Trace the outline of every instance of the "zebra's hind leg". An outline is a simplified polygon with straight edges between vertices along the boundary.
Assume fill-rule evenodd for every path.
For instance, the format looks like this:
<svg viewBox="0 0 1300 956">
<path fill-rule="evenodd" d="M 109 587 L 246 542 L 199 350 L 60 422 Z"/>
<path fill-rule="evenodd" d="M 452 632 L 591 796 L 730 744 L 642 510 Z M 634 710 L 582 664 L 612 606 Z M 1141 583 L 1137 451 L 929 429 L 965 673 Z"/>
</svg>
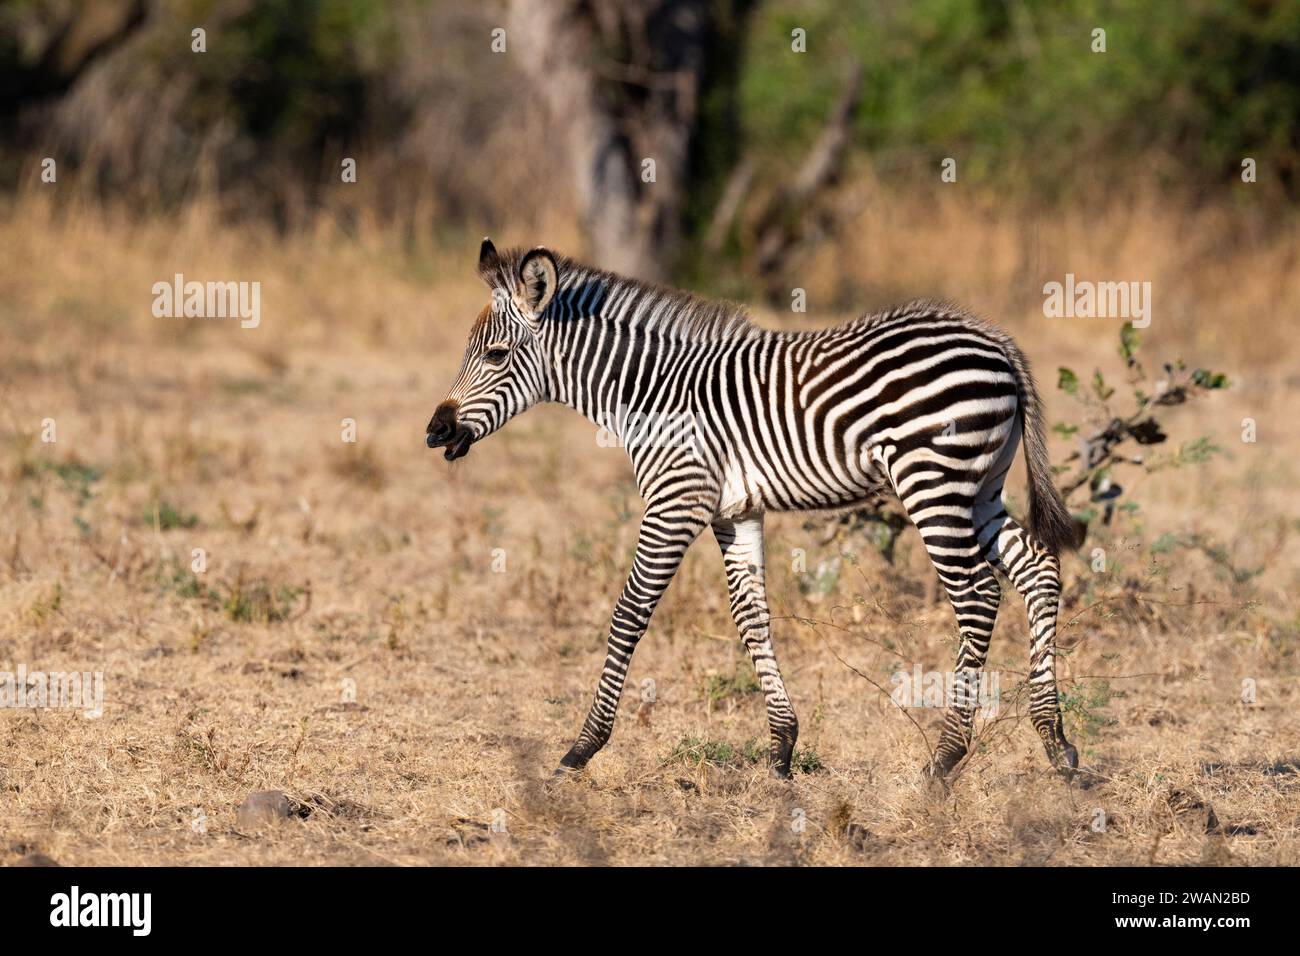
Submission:
<svg viewBox="0 0 1300 956">
<path fill-rule="evenodd" d="M 926 772 L 934 778 L 944 779 L 967 754 L 973 734 L 974 716 L 979 699 L 981 671 L 985 663 L 1001 597 L 1001 589 L 993 569 L 981 555 L 972 527 L 968 519 L 965 528 L 946 526 L 940 534 L 925 535 L 927 549 L 943 583 L 956 615 L 960 637 L 953 682 L 953 692 L 938 745 Z"/>
<path fill-rule="evenodd" d="M 729 591 L 732 614 L 743 642 L 750 656 L 764 694 L 770 735 L 770 776 L 788 779 L 798 730 L 798 724 L 778 667 L 770 637 L 770 614 L 765 591 L 763 525 L 761 516 L 734 521 L 716 518 L 713 524 L 714 533 L 722 552 Z"/>
<path fill-rule="evenodd" d="M 1025 601 L 1031 631 L 1031 645 L 1029 678 L 1031 719 L 1055 768 L 1069 780 L 1078 768 L 1078 751 L 1065 737 L 1059 701 L 1055 667 L 1055 635 L 1061 586 L 1059 560 L 1039 545 L 1032 536 L 1004 511 L 998 501 L 998 513 L 993 515 L 979 531 L 989 558 L 1006 574 Z"/>
</svg>

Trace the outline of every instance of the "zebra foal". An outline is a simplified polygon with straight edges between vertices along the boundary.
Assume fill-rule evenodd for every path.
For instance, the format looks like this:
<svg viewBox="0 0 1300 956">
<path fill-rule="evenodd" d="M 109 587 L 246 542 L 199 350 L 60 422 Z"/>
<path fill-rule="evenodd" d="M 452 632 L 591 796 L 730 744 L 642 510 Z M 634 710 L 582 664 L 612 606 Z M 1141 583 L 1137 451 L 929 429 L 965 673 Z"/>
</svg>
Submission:
<svg viewBox="0 0 1300 956">
<path fill-rule="evenodd" d="M 1077 752 L 1064 735 L 1056 682 L 1054 648 L 1060 585 L 1058 548 L 1071 537 L 1070 517 L 1051 479 L 1039 398 L 1025 358 L 1007 334 L 943 304 L 917 303 L 824 330 L 785 332 L 751 325 L 741 307 L 658 287 L 583 265 L 543 249 L 499 251 L 485 238 L 477 269 L 493 294 L 472 328 L 458 375 L 427 426 L 426 443 L 453 461 L 525 409 L 544 400 L 564 403 L 622 438 L 645 506 L 633 562 L 611 620 L 606 660 L 588 717 L 560 769 L 579 770 L 607 742 L 634 650 L 688 547 L 710 526 L 722 552 L 734 620 L 757 672 L 767 704 L 771 774 L 787 777 L 799 728 L 772 646 L 764 579 L 763 515 L 769 511 L 830 510 L 896 498 L 917 528 L 954 608 L 960 632 L 954 700 L 927 772 L 942 779 L 965 756 L 971 738 L 978 674 L 985 661 L 1001 595 L 999 570 L 1025 599 L 1030 627 L 1030 715 L 1050 760 L 1068 778 L 1077 767 Z M 1009 517 L 1000 498 L 1006 475 L 1022 440 L 1029 474 L 1028 529 Z M 644 422 L 689 421 L 689 440 L 659 441 Z"/>
</svg>

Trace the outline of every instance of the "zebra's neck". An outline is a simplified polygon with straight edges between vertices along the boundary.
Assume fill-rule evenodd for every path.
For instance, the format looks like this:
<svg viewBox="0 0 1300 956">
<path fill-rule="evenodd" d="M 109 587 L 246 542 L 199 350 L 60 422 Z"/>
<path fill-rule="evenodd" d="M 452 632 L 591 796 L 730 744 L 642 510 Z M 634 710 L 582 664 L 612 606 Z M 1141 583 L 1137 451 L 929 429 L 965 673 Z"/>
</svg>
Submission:
<svg viewBox="0 0 1300 956">
<path fill-rule="evenodd" d="M 549 397 L 578 411 L 594 423 L 623 437 L 620 428 L 630 417 L 677 414 L 689 410 L 689 399 L 709 364 L 733 345 L 771 334 L 750 323 L 741 305 L 707 299 L 595 270 L 578 267 L 570 268 L 542 325 L 542 340 L 549 357 Z"/>
</svg>

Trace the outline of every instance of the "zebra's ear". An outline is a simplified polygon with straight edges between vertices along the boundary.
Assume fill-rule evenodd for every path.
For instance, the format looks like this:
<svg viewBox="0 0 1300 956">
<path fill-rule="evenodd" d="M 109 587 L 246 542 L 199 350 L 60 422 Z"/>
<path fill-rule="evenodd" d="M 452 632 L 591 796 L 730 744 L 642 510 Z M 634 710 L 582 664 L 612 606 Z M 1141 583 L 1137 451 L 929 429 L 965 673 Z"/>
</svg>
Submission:
<svg viewBox="0 0 1300 956">
<path fill-rule="evenodd" d="M 529 252 L 521 259 L 519 267 L 520 293 L 524 305 L 532 314 L 534 318 L 540 317 L 552 300 L 558 285 L 558 266 L 551 252 L 543 247 L 538 247 Z"/>
<path fill-rule="evenodd" d="M 498 251 L 489 237 L 484 237 L 480 247 L 478 269 L 480 275 L 488 281 L 493 270 L 499 263 Z"/>
</svg>

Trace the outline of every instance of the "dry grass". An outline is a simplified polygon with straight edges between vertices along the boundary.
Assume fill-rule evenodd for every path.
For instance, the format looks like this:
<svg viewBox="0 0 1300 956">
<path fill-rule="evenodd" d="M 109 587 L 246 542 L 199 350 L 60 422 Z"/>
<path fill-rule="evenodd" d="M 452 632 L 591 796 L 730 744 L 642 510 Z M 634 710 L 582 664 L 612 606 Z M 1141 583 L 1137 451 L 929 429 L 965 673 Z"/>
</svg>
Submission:
<svg viewBox="0 0 1300 956">
<path fill-rule="evenodd" d="M 1297 679 L 1296 463 L 1294 348 L 1286 321 L 1299 307 L 1294 232 L 1225 252 L 1213 240 L 1228 213 L 1129 208 L 1106 211 L 1100 232 L 1081 214 L 1038 236 L 1032 269 L 1023 256 L 1025 224 L 942 203 L 872 204 L 863 240 L 834 248 L 807 265 L 811 303 L 830 300 L 847 272 L 879 298 L 929 291 L 973 304 L 1013 331 L 1050 382 L 1055 364 L 1116 368 L 1113 323 L 1042 319 L 1032 289 L 1067 272 L 1158 281 L 1152 349 L 1227 369 L 1236 387 L 1169 420 L 1174 441 L 1208 434 L 1227 451 L 1199 470 L 1158 471 L 1133 486 L 1144 516 L 1103 542 L 1123 564 L 1107 576 L 1069 559 L 1064 665 L 1071 729 L 1089 772 L 1071 788 L 1051 774 L 1034 733 L 1014 704 L 1027 647 L 1020 602 L 1007 601 L 991 656 L 1002 677 L 1004 710 L 947 798 L 926 794 L 916 771 L 927 755 L 921 733 L 855 670 L 886 686 L 896 667 L 947 670 L 953 654 L 951 610 L 927 600 L 924 558 L 909 535 L 893 569 L 864 546 L 854 567 L 792 515 L 769 521 L 769 577 L 779 650 L 815 770 L 780 785 L 748 758 L 765 733 L 761 699 L 747 682 L 712 541 L 693 548 L 633 664 L 632 685 L 654 679 L 658 703 L 641 714 L 630 692 L 613 740 L 583 778 L 556 784 L 547 777 L 580 725 L 601 663 L 607 617 L 630 559 L 639 504 L 621 451 L 597 447 L 591 426 L 562 408 L 536 409 L 451 468 L 423 447 L 423 426 L 458 362 L 462 336 L 486 295 L 470 269 L 473 243 L 451 256 L 392 251 L 377 233 L 350 240 L 325 232 L 284 241 L 251 229 L 225 230 L 197 211 L 183 220 L 129 225 L 91 209 L 56 213 L 28 199 L 0 222 L 0 668 L 96 669 L 106 673 L 106 715 L 94 721 L 60 710 L 0 711 L 0 864 L 40 851 L 66 864 L 387 863 L 1300 864 L 1300 683 Z M 262 281 L 263 326 L 151 317 L 149 287 L 173 274 Z M 241 831 L 235 809 L 249 790 L 285 789 L 302 817 L 266 834 Z M 1178 548 L 1151 559 L 1150 544 L 1165 534 L 1207 536 L 1221 551 Z M 791 571 L 791 548 L 805 548 L 816 584 Z M 1258 419 L 1259 443 L 1238 441 L 1243 416 Z M 911 712 L 933 742 L 940 714 Z M 358 446 L 340 442 L 341 419 L 356 419 Z M 1257 681 L 1258 704 L 1241 705 L 1242 678 Z M 207 572 L 190 573 L 191 549 L 205 549 Z M 57 443 L 39 441 L 45 417 L 56 419 Z M 1226 568 L 1260 568 L 1258 576 L 1236 582 Z M 505 548 L 506 570 L 493 573 L 493 549 Z"/>
</svg>

